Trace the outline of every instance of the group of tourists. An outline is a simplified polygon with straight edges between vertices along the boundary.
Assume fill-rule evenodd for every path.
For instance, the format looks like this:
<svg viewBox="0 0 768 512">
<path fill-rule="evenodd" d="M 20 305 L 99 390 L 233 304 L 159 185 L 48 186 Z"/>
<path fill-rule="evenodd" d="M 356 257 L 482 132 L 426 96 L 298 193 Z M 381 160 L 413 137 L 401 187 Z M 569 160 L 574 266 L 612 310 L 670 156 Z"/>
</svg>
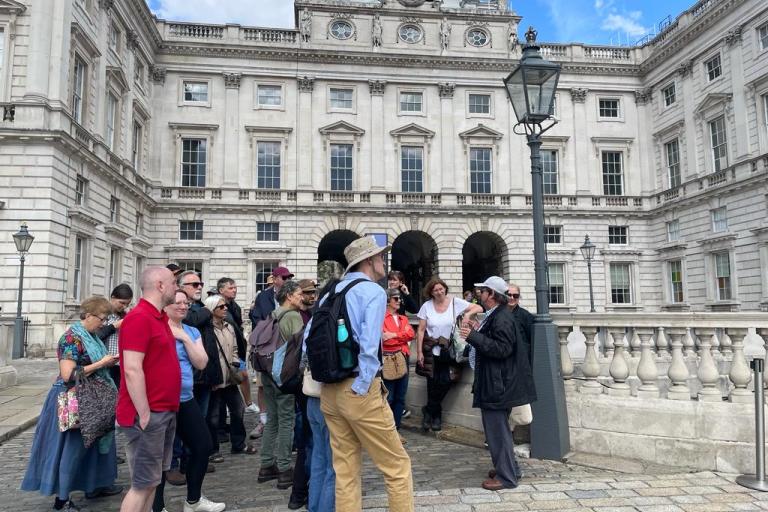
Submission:
<svg viewBox="0 0 768 512">
<path fill-rule="evenodd" d="M 362 510 L 361 459 L 364 449 L 385 478 L 390 511 L 414 511 L 411 464 L 400 429 L 404 415 L 413 347 L 417 374 L 426 377 L 427 394 L 421 422 L 422 430 L 442 430 L 442 402 L 461 374 L 462 359 L 474 370 L 473 406 L 479 408 L 493 467 L 481 485 L 488 490 L 517 487 L 521 474 L 515 455 L 509 420 L 511 409 L 536 400 L 531 371 L 531 314 L 519 306 L 520 288 L 495 275 L 476 285 L 471 297 L 453 298 L 445 281 L 435 276 L 423 287 L 424 301 L 419 309 L 400 271 L 385 272 L 385 248 L 370 236 L 352 241 L 343 251 L 348 264 L 342 278 L 328 282 L 320 293 L 314 279 L 297 279 L 286 267 L 276 267 L 248 313 L 252 331 L 247 339 L 235 281 L 224 276 L 203 298 L 204 284 L 196 271 L 183 271 L 173 264 L 145 269 L 140 278 L 141 297 L 132 309 L 133 291 L 126 283 L 115 287 L 109 300 L 95 296 L 81 302 L 79 317 L 58 340 L 59 375 L 47 398 L 39 420 L 22 489 L 55 496 L 53 510 L 80 510 L 71 500 L 71 491 L 84 491 L 88 500 L 124 492 L 115 482 L 118 463 L 127 462 L 131 485 L 123 499 L 121 512 L 167 512 L 163 496 L 166 483 L 187 486 L 183 512 L 221 512 L 226 503 L 209 499 L 202 492 L 205 476 L 225 459 L 221 445 L 227 441 L 231 457 L 259 454 L 258 485 L 275 480 L 278 489 L 291 489 L 288 508 L 321 512 Z M 299 344 L 298 383 L 294 386 L 258 362 L 256 347 L 272 325 L 279 345 Z M 90 432 L 92 401 L 109 402 L 110 393 L 93 393 L 95 382 L 111 393 L 116 431 L 109 425 L 94 443 Z M 257 426 L 248 434 L 243 420 L 247 411 L 258 414 Z M 117 455 L 116 436 L 125 444 L 125 459 Z M 246 362 L 259 369 L 252 380 Z M 407 314 L 415 314 L 418 324 L 415 331 Z M 259 450 L 250 440 L 262 437 Z M 268 358 L 278 361 L 277 351 Z"/>
</svg>

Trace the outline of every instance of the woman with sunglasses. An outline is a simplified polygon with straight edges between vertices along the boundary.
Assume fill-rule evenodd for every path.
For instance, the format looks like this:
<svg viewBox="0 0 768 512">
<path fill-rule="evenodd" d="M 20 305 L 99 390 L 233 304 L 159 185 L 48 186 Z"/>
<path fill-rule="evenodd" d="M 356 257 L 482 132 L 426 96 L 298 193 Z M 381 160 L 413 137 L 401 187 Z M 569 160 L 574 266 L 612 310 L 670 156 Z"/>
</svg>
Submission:
<svg viewBox="0 0 768 512">
<path fill-rule="evenodd" d="M 211 449 L 211 439 L 204 415 L 193 395 L 193 369 L 203 370 L 208 362 L 208 356 L 201 340 L 200 332 L 195 328 L 182 323 L 189 309 L 189 299 L 184 291 L 177 290 L 174 302 L 165 308 L 171 330 L 176 340 L 176 349 L 181 370 L 181 386 L 180 403 L 177 419 L 176 434 L 189 452 L 186 467 L 186 478 L 187 494 L 183 509 L 187 512 L 222 512 L 226 504 L 209 501 L 201 491 L 208 464 L 208 459 Z M 156 491 L 153 507 L 153 512 L 166 512 L 164 500 L 164 488 L 166 479 L 164 474 L 161 482 Z"/>
<path fill-rule="evenodd" d="M 213 446 L 213 460 L 220 460 L 218 432 L 220 404 L 225 402 L 230 416 L 230 430 L 231 454 L 256 454 L 256 448 L 246 444 L 246 433 L 243 419 L 245 408 L 245 404 L 239 390 L 239 382 L 232 381 L 229 377 L 230 373 L 240 375 L 240 361 L 237 351 L 236 333 L 233 326 L 226 320 L 227 310 L 224 298 L 219 295 L 214 295 L 204 299 L 204 306 L 212 313 L 212 322 L 218 356 L 217 357 L 223 378 L 223 383 L 214 386 L 209 403 L 207 418 Z"/>
<path fill-rule="evenodd" d="M 402 299 L 400 289 L 390 287 L 387 291 L 387 308 L 384 320 L 382 338 L 384 356 L 389 357 L 396 357 L 401 358 L 405 366 L 405 373 L 401 378 L 390 380 L 386 379 L 386 374 L 383 381 L 388 391 L 388 402 L 393 413 L 396 429 L 400 430 L 401 420 L 405 406 L 405 400 L 408 384 L 408 376 L 409 344 L 414 338 L 414 331 L 405 315 L 399 314 Z M 401 442 L 405 443 L 405 439 L 400 435 Z"/>
</svg>

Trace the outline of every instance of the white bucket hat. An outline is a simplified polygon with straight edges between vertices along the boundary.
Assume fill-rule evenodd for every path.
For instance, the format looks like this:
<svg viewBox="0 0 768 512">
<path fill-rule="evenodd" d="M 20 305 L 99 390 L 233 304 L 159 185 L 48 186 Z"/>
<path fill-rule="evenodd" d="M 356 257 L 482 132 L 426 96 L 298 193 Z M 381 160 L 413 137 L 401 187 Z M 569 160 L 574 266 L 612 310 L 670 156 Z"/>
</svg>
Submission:
<svg viewBox="0 0 768 512">
<path fill-rule="evenodd" d="M 508 289 L 507 284 L 504 279 L 498 276 L 491 276 L 481 283 L 474 283 L 474 287 L 486 288 L 490 289 L 502 295 L 506 295 Z"/>
<path fill-rule="evenodd" d="M 376 242 L 374 238 L 370 236 L 366 236 L 357 239 L 350 243 L 344 250 L 344 256 L 348 263 L 345 273 L 349 271 L 354 265 L 378 254 L 389 250 L 391 246 L 380 247 Z"/>
</svg>

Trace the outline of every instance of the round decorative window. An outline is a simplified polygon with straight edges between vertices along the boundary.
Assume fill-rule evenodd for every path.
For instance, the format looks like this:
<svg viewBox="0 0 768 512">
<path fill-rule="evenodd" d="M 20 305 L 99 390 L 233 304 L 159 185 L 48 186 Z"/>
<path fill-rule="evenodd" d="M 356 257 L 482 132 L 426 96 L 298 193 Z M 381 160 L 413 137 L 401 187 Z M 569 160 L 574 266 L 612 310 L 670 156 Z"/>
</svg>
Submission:
<svg viewBox="0 0 768 512">
<path fill-rule="evenodd" d="M 354 32 L 352 25 L 348 21 L 338 20 L 340 21 L 335 21 L 331 24 L 330 31 L 331 35 L 336 38 L 341 40 L 345 40 L 351 38 Z"/>
<path fill-rule="evenodd" d="M 411 24 L 407 24 L 400 27 L 399 32 L 399 36 L 401 40 L 407 43 L 417 43 L 422 40 L 423 35 L 423 31 L 419 26 Z"/>
<path fill-rule="evenodd" d="M 470 45 L 478 47 L 484 46 L 488 43 L 489 39 L 488 34 L 484 30 L 475 28 L 470 30 L 467 34 L 467 40 Z"/>
</svg>

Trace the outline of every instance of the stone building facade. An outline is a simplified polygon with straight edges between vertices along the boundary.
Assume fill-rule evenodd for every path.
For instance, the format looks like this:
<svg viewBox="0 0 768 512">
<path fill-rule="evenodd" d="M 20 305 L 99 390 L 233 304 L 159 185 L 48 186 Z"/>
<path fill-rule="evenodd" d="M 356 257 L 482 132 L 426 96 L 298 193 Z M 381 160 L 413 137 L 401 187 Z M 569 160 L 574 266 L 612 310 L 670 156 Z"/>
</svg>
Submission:
<svg viewBox="0 0 768 512">
<path fill-rule="evenodd" d="M 371 233 L 394 245 L 388 266 L 406 271 L 408 284 L 416 290 L 437 273 L 457 292 L 495 272 L 521 283 L 526 304 L 534 310 L 529 152 L 524 137 L 512 133 L 516 122 L 501 81 L 520 59 L 521 17 L 494 0 L 296 0 L 296 30 L 170 22 L 155 19 L 143 0 L 0 0 L 0 233 L 0 304 L 6 314 L 15 310 L 19 264 L 10 235 L 25 220 L 36 238 L 27 260 L 24 310 L 31 320 L 30 342 L 53 346 L 56 322 L 68 317 L 88 294 L 106 294 L 119 281 L 134 284 L 142 267 L 172 261 L 200 270 L 207 284 L 226 274 L 238 280 L 243 306 L 247 306 L 273 265 L 284 264 L 301 277 L 316 277 L 320 261 L 343 261 L 342 249 L 352 238 Z M 587 267 L 578 249 L 587 233 L 598 248 L 592 267 L 597 311 L 757 310 L 768 306 L 768 224 L 765 220 L 768 167 L 768 6 L 752 0 L 703 0 L 692 6 L 654 38 L 637 47 L 542 44 L 544 56 L 563 65 L 554 114 L 559 124 L 544 136 L 546 215 L 552 310 L 576 312 L 589 310 Z"/>
</svg>

